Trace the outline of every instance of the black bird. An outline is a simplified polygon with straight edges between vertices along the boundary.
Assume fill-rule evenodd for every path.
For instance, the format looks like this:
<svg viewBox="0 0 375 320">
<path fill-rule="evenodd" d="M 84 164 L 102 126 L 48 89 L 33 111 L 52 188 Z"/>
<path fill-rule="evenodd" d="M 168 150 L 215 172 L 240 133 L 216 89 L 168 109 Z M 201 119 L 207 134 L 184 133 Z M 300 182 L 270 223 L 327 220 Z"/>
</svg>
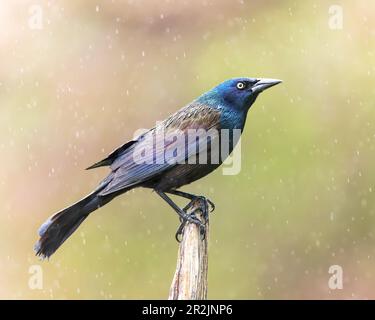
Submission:
<svg viewBox="0 0 375 320">
<path fill-rule="evenodd" d="M 91 212 L 103 206 L 117 196 L 137 187 L 151 188 L 174 209 L 179 216 L 182 223 L 176 235 L 177 238 L 187 220 L 204 228 L 204 224 L 193 215 L 187 215 L 184 209 L 179 208 L 167 194 L 177 195 L 193 201 L 199 198 L 205 203 L 204 211 L 206 215 L 210 204 L 213 209 L 213 203 L 204 197 L 191 194 L 178 190 L 182 186 L 188 184 L 205 176 L 217 168 L 225 159 L 226 155 L 221 155 L 221 137 L 220 133 L 224 128 L 233 132 L 236 129 L 243 130 L 248 110 L 262 91 L 281 82 L 275 79 L 235 78 L 224 82 L 204 94 L 137 138 L 126 143 L 114 151 L 106 158 L 86 169 L 90 169 L 108 165 L 111 170 L 109 174 L 92 193 L 76 203 L 50 217 L 39 229 L 40 238 L 35 247 L 36 254 L 43 258 L 50 257 L 87 217 Z M 210 136 L 205 146 L 200 139 L 186 139 L 185 135 L 191 130 L 214 130 L 220 134 Z M 200 162 L 203 149 L 211 160 L 215 140 L 219 142 L 219 151 L 220 157 L 215 161 Z M 237 141 L 230 134 L 228 154 L 232 151 Z M 158 143 L 158 132 L 164 132 L 164 139 L 162 143 Z M 181 147 L 185 150 L 176 155 L 174 151 Z M 194 163 L 190 161 L 194 157 L 199 160 Z M 160 158 L 164 161 L 155 161 Z"/>
</svg>

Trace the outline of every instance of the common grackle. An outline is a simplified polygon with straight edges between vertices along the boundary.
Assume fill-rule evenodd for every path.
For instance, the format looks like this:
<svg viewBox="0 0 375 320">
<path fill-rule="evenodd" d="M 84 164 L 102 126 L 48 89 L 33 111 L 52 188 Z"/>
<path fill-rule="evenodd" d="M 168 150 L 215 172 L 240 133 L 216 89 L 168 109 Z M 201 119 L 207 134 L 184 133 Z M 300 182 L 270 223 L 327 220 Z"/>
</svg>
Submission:
<svg viewBox="0 0 375 320">
<path fill-rule="evenodd" d="M 121 146 L 104 159 L 88 168 L 91 169 L 103 166 L 109 166 L 111 170 L 109 174 L 92 193 L 76 203 L 50 217 L 39 229 L 40 238 L 35 247 L 36 254 L 43 258 L 50 257 L 87 217 L 93 211 L 104 205 L 117 196 L 137 187 L 151 188 L 174 209 L 179 216 L 182 223 L 176 235 L 178 237 L 187 221 L 198 224 L 203 230 L 204 224 L 192 214 L 186 215 L 186 209 L 189 205 L 182 209 L 177 206 L 167 194 L 179 196 L 189 199 L 191 204 L 196 198 L 204 201 L 204 213 L 208 214 L 208 206 L 214 208 L 213 203 L 204 197 L 187 193 L 177 189 L 205 176 L 217 168 L 233 149 L 237 141 L 229 134 L 228 154 L 221 154 L 223 139 L 219 132 L 225 130 L 242 132 L 249 109 L 256 99 L 260 92 L 281 82 L 275 79 L 235 78 L 224 82 L 202 95 L 143 134 Z M 210 134 L 205 144 L 197 136 L 192 139 L 186 138 L 192 130 L 198 130 L 207 132 L 213 130 L 218 133 Z M 219 158 L 214 161 L 212 159 L 214 145 L 218 146 Z"/>
</svg>

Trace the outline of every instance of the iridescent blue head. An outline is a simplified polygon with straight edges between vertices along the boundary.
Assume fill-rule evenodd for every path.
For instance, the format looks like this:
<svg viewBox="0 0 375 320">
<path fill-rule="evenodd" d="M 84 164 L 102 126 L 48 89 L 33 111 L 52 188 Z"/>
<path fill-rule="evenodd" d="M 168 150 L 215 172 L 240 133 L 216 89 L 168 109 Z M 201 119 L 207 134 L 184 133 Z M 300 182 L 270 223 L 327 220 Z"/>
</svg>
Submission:
<svg viewBox="0 0 375 320">
<path fill-rule="evenodd" d="M 280 83 L 282 80 L 261 78 L 233 78 L 225 81 L 214 88 L 207 92 L 197 99 L 197 101 L 215 107 L 224 107 L 240 111 L 247 111 L 251 106 L 262 91 Z"/>
</svg>

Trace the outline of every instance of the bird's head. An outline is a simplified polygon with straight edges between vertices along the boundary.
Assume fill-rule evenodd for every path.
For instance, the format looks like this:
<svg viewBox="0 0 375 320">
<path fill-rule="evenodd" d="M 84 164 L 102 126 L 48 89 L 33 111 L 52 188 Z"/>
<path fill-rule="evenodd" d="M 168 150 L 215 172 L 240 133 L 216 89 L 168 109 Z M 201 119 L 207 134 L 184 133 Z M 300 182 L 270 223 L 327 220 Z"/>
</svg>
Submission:
<svg viewBox="0 0 375 320">
<path fill-rule="evenodd" d="M 225 81 L 203 95 L 199 98 L 200 102 L 207 103 L 211 105 L 215 104 L 228 106 L 235 109 L 247 111 L 254 102 L 260 93 L 265 90 L 282 82 L 282 80 L 262 78 L 233 78 Z"/>
</svg>

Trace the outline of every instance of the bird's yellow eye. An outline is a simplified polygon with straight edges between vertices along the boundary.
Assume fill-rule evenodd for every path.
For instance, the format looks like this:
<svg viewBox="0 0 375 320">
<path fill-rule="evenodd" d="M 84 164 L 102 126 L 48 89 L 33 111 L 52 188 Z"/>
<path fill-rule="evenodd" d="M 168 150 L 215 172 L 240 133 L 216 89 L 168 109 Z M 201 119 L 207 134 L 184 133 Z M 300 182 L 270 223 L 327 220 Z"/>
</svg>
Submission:
<svg viewBox="0 0 375 320">
<path fill-rule="evenodd" d="M 242 82 L 238 82 L 236 86 L 238 88 L 236 89 L 243 90 L 245 88 L 245 84 Z"/>
</svg>

